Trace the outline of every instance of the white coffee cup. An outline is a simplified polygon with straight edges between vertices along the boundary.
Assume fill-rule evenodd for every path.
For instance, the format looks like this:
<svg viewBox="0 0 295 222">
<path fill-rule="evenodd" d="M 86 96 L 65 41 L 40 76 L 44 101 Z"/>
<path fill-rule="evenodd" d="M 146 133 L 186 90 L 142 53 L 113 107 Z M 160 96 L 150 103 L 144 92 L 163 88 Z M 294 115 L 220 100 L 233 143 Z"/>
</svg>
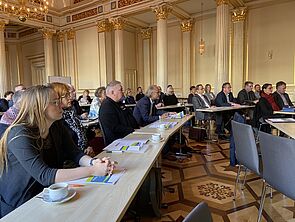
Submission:
<svg viewBox="0 0 295 222">
<path fill-rule="evenodd" d="M 159 127 L 160 130 L 166 130 L 166 124 L 160 124 Z"/>
<path fill-rule="evenodd" d="M 153 134 L 152 136 L 152 140 L 156 142 L 159 142 L 161 139 L 161 134 Z"/>
<path fill-rule="evenodd" d="M 43 196 L 44 200 L 53 201 L 55 201 L 60 200 L 64 198 L 68 195 L 68 184 L 66 183 L 57 183 L 53 184 L 47 188 L 44 188 L 43 192 Z"/>
<path fill-rule="evenodd" d="M 181 106 L 181 103 L 177 103 L 177 106 Z"/>
</svg>

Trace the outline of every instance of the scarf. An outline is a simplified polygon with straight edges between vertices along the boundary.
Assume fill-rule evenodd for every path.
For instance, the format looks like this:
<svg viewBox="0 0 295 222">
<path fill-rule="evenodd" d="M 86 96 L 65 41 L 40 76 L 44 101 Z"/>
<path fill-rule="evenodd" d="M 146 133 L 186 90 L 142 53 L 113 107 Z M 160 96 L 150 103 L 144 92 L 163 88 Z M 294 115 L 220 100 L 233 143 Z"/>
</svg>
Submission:
<svg viewBox="0 0 295 222">
<path fill-rule="evenodd" d="M 86 134 L 83 127 L 81 122 L 79 118 L 75 113 L 73 109 L 67 109 L 63 111 L 63 118 L 69 127 L 76 135 L 78 139 L 77 144 L 78 147 L 82 150 L 86 149 L 87 147 L 87 139 Z"/>
<path fill-rule="evenodd" d="M 261 92 L 261 97 L 265 98 L 269 103 L 272 107 L 273 111 L 279 111 L 280 109 L 277 104 L 276 104 L 272 95 L 273 94 L 269 94 L 269 95 L 263 92 Z"/>
<path fill-rule="evenodd" d="M 12 123 L 16 118 L 19 112 L 19 108 L 18 110 L 17 108 L 13 106 L 9 108 L 3 115 L 0 121 L 0 123 L 8 125 L 11 125 Z"/>
</svg>

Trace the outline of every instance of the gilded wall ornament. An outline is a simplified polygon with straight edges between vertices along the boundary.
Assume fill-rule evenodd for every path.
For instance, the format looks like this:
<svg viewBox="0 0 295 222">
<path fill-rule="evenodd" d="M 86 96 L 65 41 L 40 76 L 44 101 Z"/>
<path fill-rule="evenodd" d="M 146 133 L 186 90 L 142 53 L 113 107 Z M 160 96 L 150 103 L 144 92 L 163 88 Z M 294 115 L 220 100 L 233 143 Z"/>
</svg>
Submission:
<svg viewBox="0 0 295 222">
<path fill-rule="evenodd" d="M 67 32 L 67 39 L 69 40 L 73 40 L 75 37 L 75 30 L 71 29 L 68 31 Z"/>
<path fill-rule="evenodd" d="M 51 29 L 45 28 L 44 28 L 40 30 L 42 33 L 43 40 L 44 39 L 52 39 L 52 37 L 55 32 L 56 31 Z"/>
<path fill-rule="evenodd" d="M 147 28 L 145 29 L 141 29 L 141 31 L 140 31 L 142 39 L 150 39 L 151 38 L 152 30 L 151 28 Z"/>
<path fill-rule="evenodd" d="M 111 21 L 111 23 L 114 29 L 117 30 L 122 30 L 124 27 L 124 25 L 126 21 L 125 22 L 124 18 L 120 17 L 115 17 L 117 18 L 112 18 Z"/>
<path fill-rule="evenodd" d="M 153 11 L 156 15 L 157 21 L 161 19 L 164 20 L 166 20 L 167 19 L 169 14 L 172 10 L 172 9 L 171 5 L 170 5 L 166 3 L 164 4 L 162 4 L 158 6 L 153 7 L 152 9 Z"/>
<path fill-rule="evenodd" d="M 192 31 L 193 23 L 193 21 L 191 20 L 185 20 L 187 21 L 182 21 L 180 27 L 181 27 L 181 31 L 184 32 L 188 32 Z"/>
<path fill-rule="evenodd" d="M 118 3 L 118 8 L 124 7 L 130 5 L 143 1 L 141 0 L 119 0 Z"/>
<path fill-rule="evenodd" d="M 216 0 L 217 6 L 223 5 L 224 4 L 228 5 L 229 4 L 229 0 Z"/>
<path fill-rule="evenodd" d="M 65 33 L 62 31 L 58 31 L 57 34 L 57 42 L 63 42 L 64 41 Z"/>
<path fill-rule="evenodd" d="M 246 7 L 241 7 L 243 8 L 238 8 L 233 10 L 232 13 L 232 20 L 235 24 L 235 22 L 244 21 L 246 17 L 247 11 Z"/>
<path fill-rule="evenodd" d="M 111 31 L 112 27 L 112 26 L 108 19 L 104 19 L 106 20 L 101 20 L 97 22 L 97 29 L 98 33 Z"/>
</svg>

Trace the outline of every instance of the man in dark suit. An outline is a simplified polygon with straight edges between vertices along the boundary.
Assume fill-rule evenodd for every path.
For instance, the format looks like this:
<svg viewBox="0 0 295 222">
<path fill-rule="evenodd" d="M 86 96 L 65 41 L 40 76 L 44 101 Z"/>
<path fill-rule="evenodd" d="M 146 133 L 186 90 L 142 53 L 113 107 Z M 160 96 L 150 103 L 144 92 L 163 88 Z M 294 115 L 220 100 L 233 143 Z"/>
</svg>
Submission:
<svg viewBox="0 0 295 222">
<path fill-rule="evenodd" d="M 209 99 L 205 96 L 204 95 L 204 88 L 202 84 L 198 84 L 196 87 L 196 93 L 194 97 L 192 97 L 192 102 L 194 109 L 195 110 L 197 109 L 208 108 L 211 106 Z M 197 121 L 198 120 L 206 120 L 209 118 L 209 114 L 207 113 L 199 112 L 195 111 L 195 115 Z"/>
<path fill-rule="evenodd" d="M 244 85 L 244 89 L 243 89 L 238 93 L 237 102 L 242 105 L 252 105 L 257 103 L 258 101 L 258 99 L 256 97 L 254 92 L 253 91 L 253 82 L 249 81 L 246 81 Z"/>
<path fill-rule="evenodd" d="M 284 91 L 286 91 L 286 83 L 282 81 L 280 81 L 276 83 L 276 91 L 273 93 L 273 97 L 276 103 L 279 107 L 281 109 L 283 109 L 283 107 L 292 106 L 293 106 L 293 104 L 290 99 L 288 94 Z"/>
<path fill-rule="evenodd" d="M 106 137 L 106 146 L 112 142 L 117 139 L 122 138 L 131 133 L 137 128 L 139 128 L 137 123 L 132 114 L 123 104 L 119 102 L 123 95 L 122 86 L 120 82 L 115 80 L 109 83 L 106 88 L 106 99 L 102 103 L 99 112 L 99 118 Z"/>
<path fill-rule="evenodd" d="M 223 83 L 222 87 L 222 91 L 217 94 L 215 101 L 215 105 L 218 107 L 222 107 L 239 106 L 239 104 L 237 104 L 236 105 L 235 100 L 231 91 L 231 86 L 229 82 L 225 82 L 227 83 Z M 230 123 L 229 121 L 232 115 L 234 114 L 231 112 L 217 112 L 216 115 L 216 134 L 217 132 L 219 138 L 222 139 L 226 139 L 226 138 L 223 134 L 223 126 L 225 126 L 229 131 L 230 129 Z"/>
<path fill-rule="evenodd" d="M 159 98 L 159 90 L 157 86 L 155 85 L 151 85 L 148 89 L 145 97 L 144 97 L 138 101 L 135 108 L 134 107 L 133 115 L 140 126 L 144 126 L 161 119 L 168 117 L 169 113 L 162 110 L 158 110 L 155 105 L 156 102 Z"/>
</svg>

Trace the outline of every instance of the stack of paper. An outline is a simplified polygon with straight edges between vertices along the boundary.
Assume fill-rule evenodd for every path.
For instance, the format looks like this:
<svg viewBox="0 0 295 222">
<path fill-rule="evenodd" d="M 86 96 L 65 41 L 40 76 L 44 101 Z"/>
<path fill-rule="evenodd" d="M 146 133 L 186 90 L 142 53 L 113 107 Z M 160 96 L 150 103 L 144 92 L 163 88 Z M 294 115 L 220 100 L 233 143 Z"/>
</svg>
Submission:
<svg viewBox="0 0 295 222">
<path fill-rule="evenodd" d="M 184 112 L 183 111 L 176 114 L 168 116 L 172 119 L 180 119 L 184 117 Z"/>
<path fill-rule="evenodd" d="M 162 121 L 159 121 L 155 122 L 149 125 L 149 128 L 160 128 L 160 125 L 166 125 L 165 128 L 172 128 L 179 122 L 168 122 Z"/>
<path fill-rule="evenodd" d="M 268 119 L 268 120 L 274 123 L 295 123 L 295 119 L 291 118 L 272 118 Z"/>
<path fill-rule="evenodd" d="M 119 139 L 114 141 L 103 150 L 106 150 L 108 152 L 139 152 L 141 153 L 145 151 L 145 149 L 143 149 L 144 145 L 146 145 L 149 140 L 150 139 L 129 139 L 125 138 L 123 139 Z"/>
</svg>

